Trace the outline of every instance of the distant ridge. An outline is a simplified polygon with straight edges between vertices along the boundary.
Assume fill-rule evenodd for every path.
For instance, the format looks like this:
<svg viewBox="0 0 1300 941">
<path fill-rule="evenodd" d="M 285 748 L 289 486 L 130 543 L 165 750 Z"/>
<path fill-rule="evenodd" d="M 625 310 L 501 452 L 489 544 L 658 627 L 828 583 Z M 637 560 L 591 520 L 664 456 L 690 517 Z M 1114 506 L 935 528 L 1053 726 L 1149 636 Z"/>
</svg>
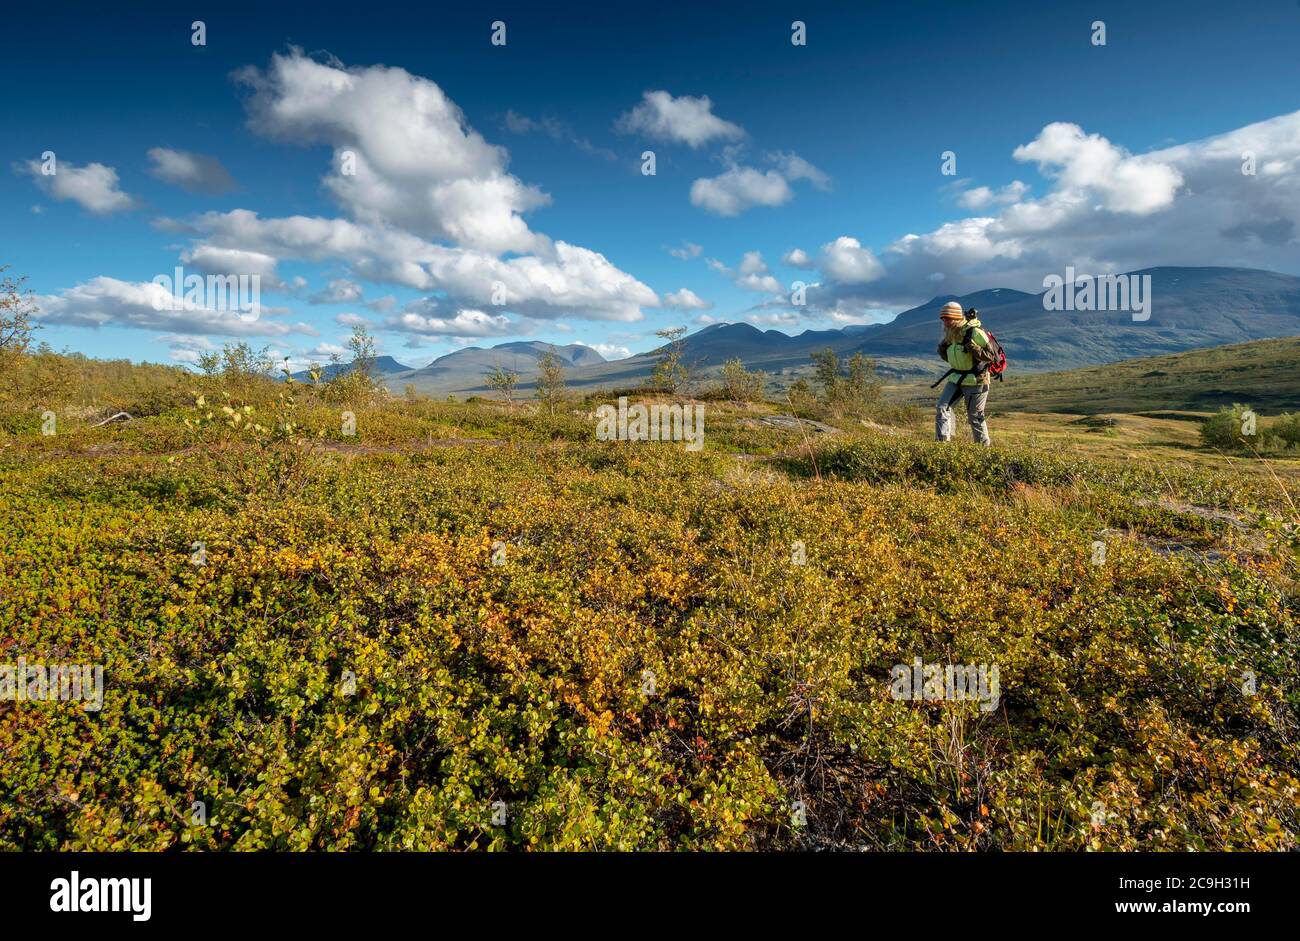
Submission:
<svg viewBox="0 0 1300 941">
<path fill-rule="evenodd" d="M 372 365 L 372 376 L 383 377 L 399 373 L 409 372 L 411 368 L 397 361 L 393 357 L 385 355 L 377 357 Z M 341 374 L 345 374 L 353 369 L 351 363 L 325 364 L 321 369 L 321 381 L 327 380 Z M 293 378 L 298 381 L 311 381 L 310 370 L 303 370 L 293 374 Z"/>
<path fill-rule="evenodd" d="M 982 319 L 1005 345 L 1015 373 L 1058 370 L 1260 339 L 1300 335 L 1300 278 L 1270 271 L 1222 267 L 1160 267 L 1130 273 L 1151 276 L 1153 304 L 1149 321 L 1135 323 L 1130 312 L 1050 311 L 1043 307 L 1043 295 L 997 287 L 961 295 L 944 294 L 903 312 L 887 323 L 808 331 L 793 336 L 744 323 L 711 325 L 684 338 L 684 360 L 705 373 L 732 358 L 739 358 L 747 368 L 777 374 L 784 370 L 806 369 L 812 352 L 829 347 L 844 357 L 859 351 L 876 359 L 883 375 L 906 376 L 941 372 L 934 350 L 939 334 L 937 310 L 950 299 L 980 310 Z M 661 351 L 654 350 L 624 360 L 592 368 L 569 377 L 570 384 L 626 387 L 646 379 Z"/>
<path fill-rule="evenodd" d="M 941 372 L 934 350 L 939 333 L 937 310 L 950 299 L 980 310 L 982 318 L 1006 348 L 1015 374 L 1059 370 L 1262 339 L 1300 335 L 1300 277 L 1262 270 L 1224 267 L 1158 267 L 1129 273 L 1151 276 L 1153 304 L 1149 321 L 1134 322 L 1131 313 L 1044 310 L 1043 296 L 1001 286 L 960 295 L 944 294 L 899 314 L 888 323 L 852 325 L 836 329 L 808 330 L 793 336 L 774 329 L 764 330 L 745 322 L 712 324 L 683 338 L 684 361 L 706 375 L 731 359 L 739 359 L 746 367 L 790 379 L 798 371 L 806 372 L 813 352 L 827 347 L 846 357 L 858 351 L 876 359 L 883 375 L 898 378 Z M 517 370 L 525 387 L 536 375 L 536 361 L 546 349 L 554 349 L 565 369 L 567 385 L 576 388 L 627 388 L 647 380 L 663 348 L 611 362 L 581 344 L 554 347 L 538 341 L 504 343 L 487 349 L 472 347 L 451 353 L 418 370 L 384 375 L 389 384 L 410 382 L 422 393 L 484 392 L 484 374 L 496 365 Z"/>
<path fill-rule="evenodd" d="M 484 376 L 496 366 L 517 371 L 523 384 L 537 376 L 537 363 L 547 351 L 554 353 L 562 367 L 571 371 L 607 362 L 596 350 L 581 344 L 559 346 L 539 341 L 513 341 L 486 348 L 471 346 L 439 357 L 425 367 L 415 368 L 399 363 L 390 356 L 377 356 L 371 374 L 391 388 L 412 384 L 421 392 L 469 391 L 486 389 Z M 350 371 L 352 364 L 327 365 L 322 371 L 322 381 Z M 297 381 L 310 381 L 309 371 L 305 370 L 292 375 Z"/>
</svg>

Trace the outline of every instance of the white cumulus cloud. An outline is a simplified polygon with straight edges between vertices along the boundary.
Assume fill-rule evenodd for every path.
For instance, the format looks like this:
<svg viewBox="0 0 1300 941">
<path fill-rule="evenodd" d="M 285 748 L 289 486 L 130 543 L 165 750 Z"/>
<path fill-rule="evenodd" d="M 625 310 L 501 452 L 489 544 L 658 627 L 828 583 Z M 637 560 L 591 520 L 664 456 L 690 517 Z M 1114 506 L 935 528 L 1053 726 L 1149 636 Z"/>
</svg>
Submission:
<svg viewBox="0 0 1300 941">
<path fill-rule="evenodd" d="M 872 281 L 884 274 L 884 268 L 871 250 L 863 247 L 857 239 L 846 236 L 841 236 L 823 247 L 819 264 L 821 271 L 831 280 L 845 284 L 860 284 Z"/>
<path fill-rule="evenodd" d="M 1032 141 L 1012 151 L 1017 159 L 1038 164 L 1051 183 L 1050 191 L 1035 199 L 1014 184 L 967 201 L 983 207 L 979 214 L 951 220 L 927 232 L 902 235 L 875 256 L 882 269 L 870 281 L 852 281 L 846 276 L 855 266 L 843 267 L 826 258 L 816 259 L 825 281 L 807 292 L 810 311 L 861 313 L 922 302 L 941 284 L 944 291 L 959 294 L 994 287 L 1041 292 L 1044 277 L 1072 266 L 1080 273 L 1117 273 L 1157 266 L 1239 266 L 1300 273 L 1300 159 L 1300 111 L 1296 111 L 1207 138 L 1137 155 L 1073 124 L 1049 123 Z M 1243 172 L 1253 156 L 1257 173 Z"/>
<path fill-rule="evenodd" d="M 71 200 L 90 212 L 101 215 L 136 208 L 136 200 L 121 190 L 116 169 L 96 162 L 81 166 L 57 159 L 51 164 L 53 172 L 47 175 L 43 171 L 43 161 L 29 160 L 21 169 L 32 177 L 38 186 L 56 200 L 62 201 Z"/>
<path fill-rule="evenodd" d="M 1036 139 L 1015 149 L 1013 156 L 1016 160 L 1036 162 L 1041 172 L 1058 180 L 1062 189 L 1069 191 L 1087 191 L 1099 197 L 1106 209 L 1112 212 L 1145 215 L 1169 206 L 1183 182 L 1183 176 L 1177 168 L 1153 155 L 1133 157 L 1098 134 L 1087 134 L 1076 124 L 1056 122 L 1045 126 Z"/>
<path fill-rule="evenodd" d="M 975 187 L 964 191 L 958 197 L 958 203 L 964 208 L 979 211 L 995 205 L 1007 205 L 1019 202 L 1028 190 L 1028 185 L 1017 180 L 999 189 L 993 189 L 987 186 Z"/>
<path fill-rule="evenodd" d="M 616 360 L 628 358 L 632 355 L 631 351 L 628 347 L 619 345 L 602 343 L 591 344 L 591 348 L 597 351 L 603 357 L 607 360 Z"/>
<path fill-rule="evenodd" d="M 782 260 L 787 266 L 804 269 L 812 267 L 812 260 L 804 250 L 797 248 L 789 250 L 783 257 Z"/>
<path fill-rule="evenodd" d="M 688 288 L 683 288 L 677 291 L 665 294 L 664 298 L 666 307 L 682 311 L 711 309 L 714 305 L 710 302 L 701 298 Z"/>
<path fill-rule="evenodd" d="M 491 315 L 479 310 L 463 309 L 458 311 L 451 317 L 437 316 L 422 312 L 418 303 L 388 319 L 385 326 L 400 332 L 425 336 L 471 338 L 504 336 L 516 331 L 508 317 L 501 315 Z"/>
<path fill-rule="evenodd" d="M 760 171 L 751 167 L 734 166 L 717 176 L 695 180 L 690 191 L 690 203 L 720 216 L 734 216 L 757 206 L 774 207 L 787 203 L 794 195 L 785 178 L 775 170 Z"/>
<path fill-rule="evenodd" d="M 693 205 L 721 216 L 734 216 L 755 207 L 776 207 L 789 202 L 795 194 L 789 182 L 804 180 L 821 189 L 829 188 L 829 177 L 806 160 L 793 153 L 768 154 L 767 159 L 776 165 L 774 169 L 762 170 L 734 163 L 719 176 L 695 179 L 690 191 L 690 200 Z"/>
<path fill-rule="evenodd" d="M 782 289 L 780 284 L 770 271 L 760 252 L 750 251 L 744 254 L 737 268 L 733 270 L 719 260 L 712 258 L 705 260 L 709 267 L 724 277 L 729 279 L 739 288 L 746 291 L 763 293 L 780 294 Z"/>
<path fill-rule="evenodd" d="M 333 161 L 323 181 L 350 218 L 295 216 L 267 219 L 248 209 L 205 213 L 182 222 L 162 220 L 161 227 L 195 237 L 189 257 L 216 259 L 220 253 L 246 260 L 343 262 L 357 279 L 436 292 L 442 319 L 456 327 L 455 310 L 482 311 L 497 306 L 524 317 L 551 320 L 562 315 L 597 320 L 638 321 L 646 308 L 660 305 L 655 292 L 598 252 L 531 232 L 521 215 L 546 199 L 506 171 L 506 149 L 487 143 L 437 84 L 398 68 L 346 66 L 319 62 L 293 50 L 274 57 L 266 71 L 246 67 L 238 77 L 254 90 L 249 103 L 250 125 L 259 133 L 300 143 L 322 141 L 333 147 Z M 341 294 L 331 289 L 316 296 L 316 301 L 352 303 L 360 300 L 360 286 Z M 398 328 L 425 329 L 417 322 L 395 318 Z M 372 309 L 387 311 L 393 304 L 382 299 Z"/>
<path fill-rule="evenodd" d="M 238 310 L 175 304 L 173 294 L 165 286 L 152 282 L 128 282 L 102 276 L 55 294 L 34 297 L 38 308 L 37 319 L 50 323 L 96 328 L 107 325 L 163 331 L 176 334 L 239 336 L 281 336 L 296 332 L 314 334 L 314 329 L 305 324 L 289 325 L 265 316 L 273 312 L 263 307 L 262 315 L 254 319 L 244 319 Z"/>
<path fill-rule="evenodd" d="M 436 83 L 400 68 L 377 66 L 347 68 L 338 63 L 321 63 L 296 50 L 274 57 L 265 72 L 251 67 L 239 71 L 238 78 L 254 90 L 249 105 L 251 127 L 264 135 L 301 144 L 322 142 L 334 148 L 334 159 L 323 183 L 358 222 L 393 225 L 425 238 L 441 239 L 490 252 L 529 251 L 545 246 L 545 238 L 531 232 L 521 215 L 548 202 L 548 196 L 507 172 L 508 152 L 502 147 L 490 144 L 468 124 L 462 111 Z"/>
<path fill-rule="evenodd" d="M 652 139 L 681 143 L 696 148 L 715 140 L 737 140 L 746 136 L 742 127 L 713 115 L 710 97 L 673 96 L 665 90 L 644 91 L 642 101 L 618 119 L 616 128 L 625 133 L 641 133 Z"/>
</svg>

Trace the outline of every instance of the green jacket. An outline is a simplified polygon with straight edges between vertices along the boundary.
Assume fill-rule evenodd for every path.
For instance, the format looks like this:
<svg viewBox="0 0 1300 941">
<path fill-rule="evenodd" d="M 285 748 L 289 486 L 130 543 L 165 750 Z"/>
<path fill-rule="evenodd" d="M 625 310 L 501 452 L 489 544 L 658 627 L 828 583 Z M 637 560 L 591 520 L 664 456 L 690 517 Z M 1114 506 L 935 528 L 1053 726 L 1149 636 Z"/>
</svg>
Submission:
<svg viewBox="0 0 1300 941">
<path fill-rule="evenodd" d="M 940 354 L 952 369 L 966 371 L 976 368 L 972 355 L 965 350 L 962 343 L 946 344 L 940 341 Z M 963 323 L 963 330 L 974 329 L 971 335 L 971 343 L 989 349 L 988 335 L 982 330 L 979 318 L 970 318 Z M 947 378 L 949 383 L 960 383 L 968 386 L 989 385 L 989 376 L 985 374 L 979 377 L 972 375 L 962 376 L 952 375 Z"/>
</svg>

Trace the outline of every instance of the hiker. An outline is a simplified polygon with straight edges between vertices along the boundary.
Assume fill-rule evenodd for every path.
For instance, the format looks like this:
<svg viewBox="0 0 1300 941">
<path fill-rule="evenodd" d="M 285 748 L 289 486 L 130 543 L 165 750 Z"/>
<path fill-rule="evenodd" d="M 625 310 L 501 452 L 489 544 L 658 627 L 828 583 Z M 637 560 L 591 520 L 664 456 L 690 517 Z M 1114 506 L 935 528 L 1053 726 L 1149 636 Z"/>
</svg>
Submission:
<svg viewBox="0 0 1300 941">
<path fill-rule="evenodd" d="M 944 328 L 944 335 L 937 349 L 938 355 L 948 363 L 947 381 L 937 401 L 935 429 L 937 441 L 950 441 L 953 435 L 953 407 L 960 398 L 965 397 L 967 417 L 974 441 L 984 446 L 991 444 L 985 417 L 985 408 L 990 384 L 989 365 L 993 361 L 995 347 L 990 342 L 989 335 L 982 329 L 976 309 L 965 311 L 960 303 L 952 300 L 941 307 L 939 316 Z"/>
</svg>

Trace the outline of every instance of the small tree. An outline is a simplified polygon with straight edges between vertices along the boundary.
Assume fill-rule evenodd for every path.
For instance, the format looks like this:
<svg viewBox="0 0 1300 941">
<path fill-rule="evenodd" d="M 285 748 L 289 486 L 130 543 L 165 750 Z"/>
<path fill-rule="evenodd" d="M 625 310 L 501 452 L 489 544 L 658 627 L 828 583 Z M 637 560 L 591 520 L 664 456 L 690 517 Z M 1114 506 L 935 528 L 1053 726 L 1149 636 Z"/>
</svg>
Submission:
<svg viewBox="0 0 1300 941">
<path fill-rule="evenodd" d="M 269 377 L 274 369 L 274 362 L 267 347 L 257 351 L 249 344 L 243 341 L 224 345 L 220 355 L 220 374 L 224 377 L 238 381 Z"/>
<path fill-rule="evenodd" d="M 840 401 L 840 357 L 835 355 L 835 351 L 828 347 L 826 349 L 813 354 L 813 364 L 816 381 L 822 388 L 822 398 L 828 405 Z"/>
<path fill-rule="evenodd" d="M 869 410 L 879 404 L 882 392 L 882 384 L 877 377 L 875 361 L 858 352 L 849 359 L 845 387 L 846 400 L 849 407 L 861 411 Z"/>
<path fill-rule="evenodd" d="M 841 386 L 840 367 L 838 357 L 832 349 L 828 348 L 811 354 L 815 369 L 815 378 L 821 390 L 821 396 L 827 407 L 834 408 L 842 397 Z"/>
<path fill-rule="evenodd" d="M 205 352 L 199 355 L 198 364 L 206 379 L 213 390 L 220 388 L 232 395 L 244 396 L 261 381 L 267 379 L 272 375 L 275 365 L 268 348 L 256 349 L 246 342 L 226 343 L 221 350 Z"/>
<path fill-rule="evenodd" d="M 0 401 L 8 401 L 18 397 L 20 387 L 29 384 L 20 381 L 18 367 L 24 355 L 28 352 L 32 333 L 37 327 L 31 323 L 31 317 L 36 311 L 36 306 L 31 298 L 30 291 L 23 289 L 24 279 L 17 279 L 2 274 L 8 269 L 0 266 L 0 319 Z M 43 379 L 51 370 L 39 368 L 31 370 L 32 374 Z"/>
<path fill-rule="evenodd" d="M 675 393 L 685 384 L 687 373 L 682 361 L 684 353 L 684 344 L 682 339 L 687 331 L 685 325 L 656 331 L 657 336 L 667 341 L 662 351 L 658 362 L 652 371 L 651 382 L 653 386 Z"/>
<path fill-rule="evenodd" d="M 487 384 L 490 388 L 501 395 L 509 408 L 513 411 L 514 395 L 518 381 L 519 375 L 516 371 L 503 368 L 499 365 L 486 375 Z"/>
<path fill-rule="evenodd" d="M 725 362 L 722 368 L 719 390 L 726 398 L 740 402 L 750 402 L 762 400 L 766 379 L 765 373 L 760 372 L 754 373 L 747 371 L 738 357 Z"/>
<path fill-rule="evenodd" d="M 353 333 L 346 344 L 353 355 L 350 370 L 354 374 L 364 376 L 367 380 L 371 379 L 376 357 L 375 341 L 363 325 L 357 324 L 353 329 Z"/>
<path fill-rule="evenodd" d="M 879 406 L 881 395 L 881 384 L 875 373 L 875 362 L 860 352 L 855 353 L 849 360 L 846 368 L 841 366 L 839 359 L 831 348 L 811 354 L 815 365 L 815 377 L 821 389 L 822 402 L 829 412 L 836 414 L 862 415 Z"/>
<path fill-rule="evenodd" d="M 202 375 L 197 384 L 205 395 L 221 397 L 239 404 L 262 404 L 276 397 L 278 386 L 273 380 L 277 363 L 267 347 L 259 349 L 241 341 L 227 343 L 219 350 L 204 352 L 199 355 L 197 363 Z"/>
<path fill-rule="evenodd" d="M 538 361 L 538 377 L 534 394 L 551 415 L 555 414 L 556 409 L 563 397 L 565 386 L 563 367 L 554 352 L 548 350 Z"/>
<path fill-rule="evenodd" d="M 198 366 L 206 378 L 213 379 L 220 375 L 222 360 L 221 353 L 217 351 L 206 351 L 198 354 Z"/>
<path fill-rule="evenodd" d="M 25 278 L 15 278 L 3 274 L 9 266 L 0 266 L 0 319 L 0 360 L 25 353 L 30 345 L 32 332 L 38 328 L 30 322 L 37 309 L 29 290 L 24 289 Z"/>
<path fill-rule="evenodd" d="M 346 345 L 351 353 L 351 360 L 345 368 L 338 354 L 331 354 L 330 377 L 322 391 L 325 400 L 334 404 L 348 403 L 354 406 L 360 406 L 370 401 L 378 390 L 373 374 L 373 368 L 376 357 L 374 339 L 362 325 L 356 325 Z"/>
</svg>

